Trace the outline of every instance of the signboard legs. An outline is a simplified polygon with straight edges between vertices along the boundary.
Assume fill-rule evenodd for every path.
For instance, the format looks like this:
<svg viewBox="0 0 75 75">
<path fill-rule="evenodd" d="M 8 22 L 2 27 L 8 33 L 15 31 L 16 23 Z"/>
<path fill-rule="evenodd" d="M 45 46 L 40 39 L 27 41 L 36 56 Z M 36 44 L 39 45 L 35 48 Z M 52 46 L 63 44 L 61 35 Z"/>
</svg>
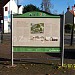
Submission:
<svg viewBox="0 0 75 75">
<path fill-rule="evenodd" d="M 12 37 L 13 31 L 13 15 L 11 10 L 11 63 L 13 67 L 13 41 L 12 43 L 13 39 Z"/>
<path fill-rule="evenodd" d="M 61 63 L 61 64 L 63 68 L 64 60 L 64 31 L 65 19 L 65 14 L 63 12 L 63 20 L 62 29 L 63 27 L 62 32 L 62 52 Z"/>
</svg>

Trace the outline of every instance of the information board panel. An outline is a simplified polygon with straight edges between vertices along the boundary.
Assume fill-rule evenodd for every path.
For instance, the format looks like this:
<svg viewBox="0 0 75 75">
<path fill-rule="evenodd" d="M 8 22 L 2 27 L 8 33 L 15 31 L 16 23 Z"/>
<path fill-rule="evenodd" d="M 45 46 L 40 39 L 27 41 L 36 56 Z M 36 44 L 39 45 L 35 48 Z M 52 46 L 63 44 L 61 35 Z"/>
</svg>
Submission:
<svg viewBox="0 0 75 75">
<path fill-rule="evenodd" d="M 14 52 L 60 52 L 60 18 L 14 18 L 13 21 L 13 29 L 12 27 L 13 31 L 13 35 L 12 33 L 13 39 L 13 46 Z"/>
<path fill-rule="evenodd" d="M 14 27 L 13 28 L 13 34 L 14 32 L 13 36 L 14 40 L 13 39 L 13 43 L 14 41 L 13 46 L 38 46 L 53 47 L 60 47 L 60 18 L 58 19 L 44 18 L 22 18 L 24 19 L 20 18 L 14 18 L 13 23 Z"/>
</svg>

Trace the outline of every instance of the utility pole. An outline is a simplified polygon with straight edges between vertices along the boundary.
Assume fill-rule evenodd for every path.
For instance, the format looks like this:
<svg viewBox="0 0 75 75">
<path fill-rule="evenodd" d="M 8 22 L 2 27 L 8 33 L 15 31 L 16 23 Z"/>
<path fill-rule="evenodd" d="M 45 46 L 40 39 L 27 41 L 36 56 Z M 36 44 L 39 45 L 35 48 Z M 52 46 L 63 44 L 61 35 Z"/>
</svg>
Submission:
<svg viewBox="0 0 75 75">
<path fill-rule="evenodd" d="M 3 9 L 4 3 L 3 4 L 4 0 L 0 0 L 2 1 L 2 13 L 3 11 L 2 16 L 2 22 L 3 20 L 1 27 L 2 31 L 1 29 L 2 33 L 1 38 L 2 41 L 0 42 L 3 42 L 3 38 L 4 28 L 4 7 Z"/>
<path fill-rule="evenodd" d="M 74 21 L 75 17 L 74 19 L 75 9 L 75 3 L 72 9 L 73 11 L 73 22 L 71 34 L 71 41 L 70 45 L 74 44 L 73 43 L 73 41 L 74 37 L 73 39 L 74 31 L 74 24 L 75 22 Z"/>
<path fill-rule="evenodd" d="M 74 29 L 74 22 L 72 26 L 71 37 L 71 44 L 70 45 L 74 44 L 73 43 L 73 39 Z M 74 21 L 74 17 L 73 15 L 73 19 Z"/>
</svg>

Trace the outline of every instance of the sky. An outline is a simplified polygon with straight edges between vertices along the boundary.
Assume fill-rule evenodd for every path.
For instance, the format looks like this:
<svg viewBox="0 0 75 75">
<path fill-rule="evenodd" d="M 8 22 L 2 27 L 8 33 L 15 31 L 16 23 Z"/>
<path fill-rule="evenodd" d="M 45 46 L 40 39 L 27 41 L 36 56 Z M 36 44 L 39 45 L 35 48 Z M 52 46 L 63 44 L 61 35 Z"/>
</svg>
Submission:
<svg viewBox="0 0 75 75">
<path fill-rule="evenodd" d="M 52 12 L 57 11 L 58 14 L 60 14 L 64 11 L 65 13 L 67 10 L 67 8 L 69 5 L 71 10 L 73 5 L 74 7 L 75 0 L 51 0 L 51 2 L 53 6 L 53 8 L 51 8 L 51 12 L 54 13 Z M 36 6 L 40 8 L 41 6 L 42 0 L 17 0 L 19 1 L 19 5 L 25 5 L 23 6 L 30 4 L 36 5 Z"/>
</svg>

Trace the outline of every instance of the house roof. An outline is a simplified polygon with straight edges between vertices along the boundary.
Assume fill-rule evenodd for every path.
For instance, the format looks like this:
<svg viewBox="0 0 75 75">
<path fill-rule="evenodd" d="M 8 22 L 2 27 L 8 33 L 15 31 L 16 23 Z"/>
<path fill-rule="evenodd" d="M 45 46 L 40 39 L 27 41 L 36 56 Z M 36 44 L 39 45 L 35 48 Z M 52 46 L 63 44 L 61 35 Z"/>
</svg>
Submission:
<svg viewBox="0 0 75 75">
<path fill-rule="evenodd" d="M 74 15 L 75 17 L 75 14 L 73 10 L 68 10 Z"/>
<path fill-rule="evenodd" d="M 74 14 L 74 11 L 72 10 L 69 11 L 73 14 Z"/>
<path fill-rule="evenodd" d="M 71 11 L 69 5 L 67 9 L 71 12 L 69 13 L 71 13 L 75 16 L 74 10 L 75 6 L 75 3 L 73 7 L 72 5 L 72 9 Z"/>
<path fill-rule="evenodd" d="M 18 5 L 18 8 L 22 7 L 20 6 L 22 5 Z"/>
<path fill-rule="evenodd" d="M 73 7 L 72 5 L 72 10 L 70 10 L 70 6 L 68 6 L 67 11 L 68 13 L 68 11 L 73 15 L 74 15 L 75 18 L 74 8 L 75 10 L 75 3 Z"/>
</svg>

